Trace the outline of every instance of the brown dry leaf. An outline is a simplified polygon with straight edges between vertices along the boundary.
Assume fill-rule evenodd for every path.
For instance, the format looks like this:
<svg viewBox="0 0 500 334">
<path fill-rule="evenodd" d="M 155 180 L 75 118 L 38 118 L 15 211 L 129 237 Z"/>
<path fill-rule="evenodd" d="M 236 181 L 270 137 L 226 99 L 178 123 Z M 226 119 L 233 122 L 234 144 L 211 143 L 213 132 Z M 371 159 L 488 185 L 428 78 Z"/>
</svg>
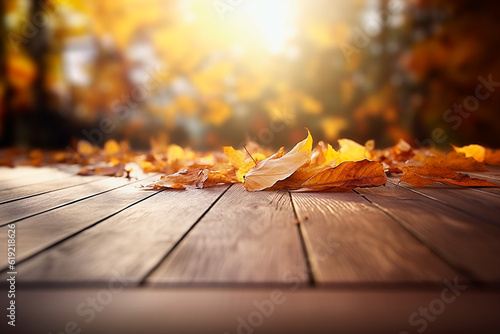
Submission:
<svg viewBox="0 0 500 334">
<path fill-rule="evenodd" d="M 260 162 L 246 174 L 244 184 L 245 188 L 250 191 L 256 191 L 266 189 L 271 187 L 277 182 L 287 178 L 308 162 L 311 154 L 313 140 L 311 135 L 308 130 L 308 134 L 307 138 L 297 144 L 291 151 L 284 155 L 282 155 L 283 150 L 282 149 L 274 155 Z"/>
<path fill-rule="evenodd" d="M 28 156 L 29 160 L 25 162 L 27 163 L 25 164 L 32 166 L 39 167 L 43 164 L 44 160 L 44 156 L 42 151 L 38 149 L 30 151 L 30 152 Z"/>
<path fill-rule="evenodd" d="M 230 170 L 227 170 L 223 171 L 209 171 L 207 180 L 203 183 L 203 187 L 210 187 L 212 186 L 225 184 L 234 183 L 238 182 L 238 180 L 235 174 L 234 175 L 234 170 L 228 171 Z"/>
<path fill-rule="evenodd" d="M 299 189 L 305 181 L 330 167 L 322 165 L 319 166 L 311 164 L 306 164 L 300 168 L 289 177 L 274 184 L 272 188 L 279 189 Z"/>
<path fill-rule="evenodd" d="M 452 152 L 445 154 L 437 154 L 430 157 L 424 160 L 424 163 L 430 165 L 434 167 L 443 168 L 459 171 L 488 171 L 487 167 L 483 164 L 471 157 L 466 157 L 464 153 Z"/>
<path fill-rule="evenodd" d="M 383 165 L 374 161 L 365 160 L 358 161 L 346 161 L 335 167 L 329 167 L 319 172 L 302 183 L 299 191 L 318 191 L 331 190 L 342 191 L 349 190 L 360 187 L 372 187 L 386 185 L 387 179 Z"/>
<path fill-rule="evenodd" d="M 410 159 L 414 156 L 414 152 L 412 148 L 407 142 L 402 139 L 400 139 L 397 144 L 392 147 L 391 150 L 391 156 L 393 160 L 400 161 L 405 161 Z"/>
<path fill-rule="evenodd" d="M 467 174 L 457 173 L 446 168 L 440 168 L 429 165 L 425 165 L 422 167 L 402 167 L 403 174 L 400 180 L 416 186 L 421 187 L 439 182 L 467 187 L 498 187 L 497 185 L 485 180 L 477 178 L 470 178 Z"/>
<path fill-rule="evenodd" d="M 188 169 L 183 169 L 173 174 L 161 177 L 160 180 L 154 182 L 146 186 L 145 188 L 156 189 L 172 188 L 173 189 L 199 188 L 203 188 L 204 182 L 208 179 L 209 173 L 209 169 L 193 168 L 186 168 Z"/>
<path fill-rule="evenodd" d="M 106 176 L 111 176 L 120 177 L 125 175 L 129 176 L 130 171 L 129 171 L 125 169 L 125 165 L 121 163 L 115 165 L 107 167 L 83 167 L 78 173 L 78 175 L 85 176 L 97 175 Z"/>
<path fill-rule="evenodd" d="M 500 166 L 500 151 L 499 149 L 495 150 L 487 148 L 486 147 L 485 158 L 485 163 L 491 165 Z"/>
</svg>

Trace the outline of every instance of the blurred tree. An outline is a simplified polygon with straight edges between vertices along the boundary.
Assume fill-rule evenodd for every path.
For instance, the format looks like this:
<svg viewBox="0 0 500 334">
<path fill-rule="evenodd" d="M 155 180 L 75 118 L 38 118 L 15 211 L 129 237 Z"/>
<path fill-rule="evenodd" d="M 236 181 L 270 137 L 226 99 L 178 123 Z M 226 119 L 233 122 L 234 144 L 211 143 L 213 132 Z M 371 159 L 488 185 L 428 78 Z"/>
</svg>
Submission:
<svg viewBox="0 0 500 334">
<path fill-rule="evenodd" d="M 243 1 L 219 18 L 211 0 L 129 0 L 118 2 L 95 0 L 8 0 L 9 9 L 1 15 L 9 15 L 9 30 L 22 35 L 23 23 L 32 20 L 39 12 L 51 8 L 48 23 L 41 26 L 34 37 L 16 53 L 3 43 L 6 100 L 2 128 L 2 145 L 16 143 L 64 147 L 71 135 L 87 139 L 90 132 L 102 142 L 109 138 L 131 138 L 135 144 L 147 143 L 151 135 L 168 132 L 172 141 L 204 148 L 226 144 L 238 145 L 247 137 L 278 146 L 294 143 L 306 126 L 319 138 L 332 142 L 341 137 L 350 137 L 360 142 L 375 138 L 379 145 L 390 145 L 400 138 L 412 140 L 411 128 L 420 139 L 431 137 L 434 128 L 442 128 L 449 140 L 461 145 L 476 139 L 485 144 L 494 142 L 492 126 L 498 121 L 494 108 L 500 101 L 500 94 L 494 94 L 456 128 L 442 117 L 446 110 L 473 93 L 479 76 L 491 74 L 497 78 L 499 60 L 490 49 L 499 45 L 498 22 L 493 13 L 500 7 L 487 1 L 417 0 L 401 2 L 398 10 L 394 10 L 394 0 L 360 0 L 345 2 L 334 2 L 327 0 L 301 1 Z M 346 57 L 344 45 L 350 45 L 353 52 Z M 20 3 L 31 3 L 29 11 L 25 12 Z M 297 13 L 286 18 L 286 11 Z"/>
<path fill-rule="evenodd" d="M 412 37 L 408 46 L 410 50 L 403 63 L 414 78 L 413 95 L 408 100 L 413 102 L 410 106 L 414 115 L 413 122 L 413 129 L 417 137 L 431 140 L 433 144 L 449 147 L 449 143 L 460 145 L 475 143 L 492 146 L 499 146 L 497 130 L 500 119 L 498 108 L 500 104 L 500 92 L 491 92 L 486 99 L 480 100 L 476 97 L 476 88 L 481 82 L 480 76 L 486 79 L 490 76 L 494 82 L 500 81 L 500 59 L 495 50 L 500 49 L 500 22 L 497 17 L 500 10 L 500 2 L 483 0 L 478 1 L 464 0 L 436 0 L 432 1 L 415 1 L 412 10 L 408 11 L 407 35 Z M 438 137 L 431 135 L 435 129 L 444 133 Z"/>
</svg>

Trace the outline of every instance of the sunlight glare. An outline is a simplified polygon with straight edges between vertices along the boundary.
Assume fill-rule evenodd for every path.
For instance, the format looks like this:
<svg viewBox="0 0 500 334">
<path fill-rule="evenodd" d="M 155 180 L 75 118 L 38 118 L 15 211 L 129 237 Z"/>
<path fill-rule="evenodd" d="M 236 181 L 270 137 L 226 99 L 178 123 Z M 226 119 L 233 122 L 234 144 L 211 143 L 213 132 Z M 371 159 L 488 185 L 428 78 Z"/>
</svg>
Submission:
<svg viewBox="0 0 500 334">
<path fill-rule="evenodd" d="M 255 27 L 258 31 L 265 39 L 269 52 L 275 54 L 283 52 L 288 41 L 295 35 L 296 1 L 292 0 L 255 0 L 245 2 L 242 8 L 242 14 L 245 20 L 250 24 Z"/>
</svg>

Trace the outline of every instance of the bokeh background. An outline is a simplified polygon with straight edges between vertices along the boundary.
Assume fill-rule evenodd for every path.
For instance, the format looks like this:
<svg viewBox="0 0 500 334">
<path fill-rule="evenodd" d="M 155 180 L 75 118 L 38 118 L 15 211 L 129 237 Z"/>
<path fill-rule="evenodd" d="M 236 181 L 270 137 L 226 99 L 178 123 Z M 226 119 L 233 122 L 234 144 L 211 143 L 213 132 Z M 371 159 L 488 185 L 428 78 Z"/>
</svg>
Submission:
<svg viewBox="0 0 500 334">
<path fill-rule="evenodd" d="M 0 54 L 0 146 L 64 148 L 74 139 L 86 139 L 99 146 L 107 139 L 128 140 L 133 148 L 147 149 L 151 136 L 200 150 L 227 145 L 239 146 L 249 138 L 267 146 L 289 146 L 305 137 L 304 127 L 309 127 L 315 138 L 331 142 L 344 136 L 361 142 L 374 138 L 378 147 L 393 145 L 400 137 L 411 143 L 446 147 L 474 143 L 499 147 L 500 87 L 491 86 L 491 95 L 473 104 L 480 76 L 500 83 L 500 1 L 438 0 L 356 0 L 352 1 L 314 0 L 2 0 L 0 10 L 2 40 Z M 471 111 L 447 110 L 465 102 L 472 102 Z"/>
</svg>

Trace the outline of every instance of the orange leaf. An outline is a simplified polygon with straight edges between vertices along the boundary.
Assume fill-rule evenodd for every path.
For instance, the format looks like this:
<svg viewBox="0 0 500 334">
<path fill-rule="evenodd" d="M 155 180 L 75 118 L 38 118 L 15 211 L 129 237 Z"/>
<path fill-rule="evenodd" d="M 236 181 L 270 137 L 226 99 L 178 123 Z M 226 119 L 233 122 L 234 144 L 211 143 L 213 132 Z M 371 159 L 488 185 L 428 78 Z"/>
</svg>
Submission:
<svg viewBox="0 0 500 334">
<path fill-rule="evenodd" d="M 359 187 L 371 187 L 385 185 L 387 180 L 383 165 L 377 162 L 366 160 L 358 161 L 346 161 L 335 167 L 329 167 L 306 180 L 301 186 L 300 191 L 343 190 L 350 190 Z"/>
<path fill-rule="evenodd" d="M 145 187 L 148 188 L 155 189 L 170 188 L 174 189 L 197 188 L 203 188 L 204 182 L 208 179 L 209 169 L 193 168 L 188 169 L 183 169 L 171 175 L 163 176 L 157 181 L 150 184 Z"/>
<path fill-rule="evenodd" d="M 500 150 L 494 150 L 487 148 L 486 147 L 485 156 L 485 163 L 491 165 L 500 166 Z"/>
<path fill-rule="evenodd" d="M 430 165 L 434 167 L 447 168 L 452 170 L 473 171 L 489 171 L 484 164 L 477 161 L 471 157 L 466 157 L 464 153 L 451 152 L 446 155 L 431 156 L 425 160 L 425 163 Z"/>
<path fill-rule="evenodd" d="M 439 168 L 429 165 L 425 165 L 422 167 L 402 167 L 403 174 L 400 180 L 416 186 L 421 187 L 439 182 L 467 187 L 498 187 L 497 185 L 485 180 L 477 178 L 470 178 L 467 174 L 457 173 L 446 168 Z"/>
</svg>

